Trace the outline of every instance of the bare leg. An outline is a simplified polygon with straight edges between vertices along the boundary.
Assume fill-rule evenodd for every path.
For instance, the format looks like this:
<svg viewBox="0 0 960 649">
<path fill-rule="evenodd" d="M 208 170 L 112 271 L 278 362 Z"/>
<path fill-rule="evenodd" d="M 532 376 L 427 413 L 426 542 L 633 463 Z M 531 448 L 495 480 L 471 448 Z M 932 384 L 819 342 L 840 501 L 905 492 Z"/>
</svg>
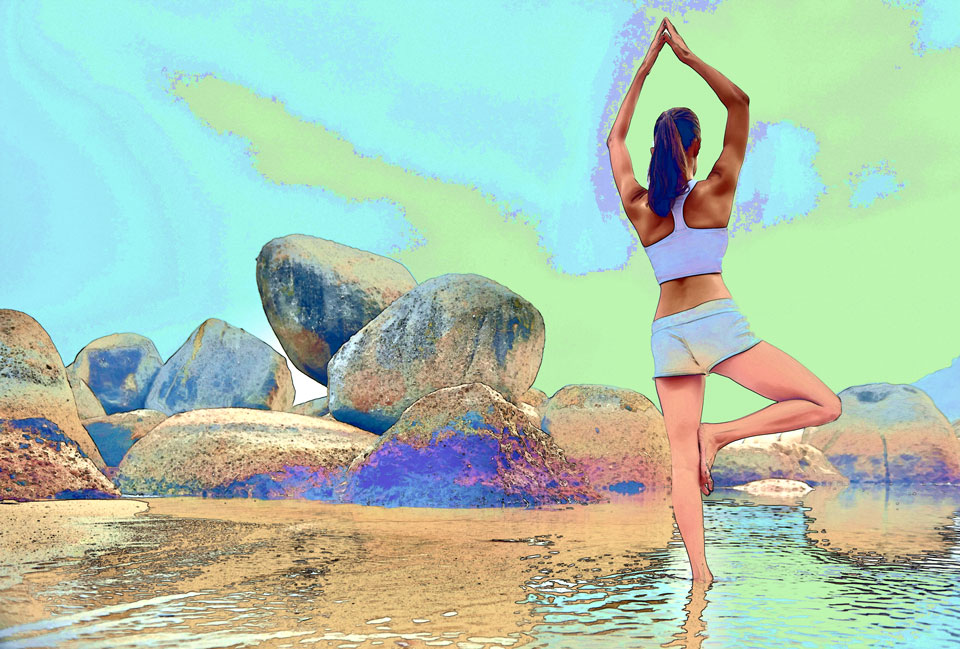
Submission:
<svg viewBox="0 0 960 649">
<path fill-rule="evenodd" d="M 674 514 L 689 560 L 694 581 L 713 581 L 713 576 L 706 562 L 702 501 L 699 490 L 699 457 L 694 457 L 696 464 L 673 462 L 671 491 Z"/>
<path fill-rule="evenodd" d="M 674 515 L 690 561 L 693 580 L 708 582 L 714 579 L 706 561 L 703 520 L 702 500 L 699 492 L 700 456 L 696 438 L 696 433 L 702 410 L 702 403 L 705 380 L 704 374 L 672 377 L 659 377 L 655 379 L 671 451 L 671 493 Z"/>
<path fill-rule="evenodd" d="M 738 419 L 719 423 L 701 423 L 698 429 L 698 438 L 701 449 L 700 481 L 704 488 L 714 488 L 709 473 L 717 451 L 733 441 L 753 436 L 794 430 L 808 426 L 817 426 L 837 419 L 841 411 L 840 400 L 826 385 L 796 360 L 772 345 L 764 341 L 755 346 L 720 363 L 713 368 L 713 372 L 722 374 L 762 396 L 778 402 Z"/>
</svg>

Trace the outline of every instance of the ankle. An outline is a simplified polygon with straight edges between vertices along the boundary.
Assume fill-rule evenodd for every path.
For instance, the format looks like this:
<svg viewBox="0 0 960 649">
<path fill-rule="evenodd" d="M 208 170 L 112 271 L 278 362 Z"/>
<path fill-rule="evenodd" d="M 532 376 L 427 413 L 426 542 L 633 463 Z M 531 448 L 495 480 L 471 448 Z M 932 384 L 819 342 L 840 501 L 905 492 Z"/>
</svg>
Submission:
<svg viewBox="0 0 960 649">
<path fill-rule="evenodd" d="M 704 425 L 704 439 L 716 452 L 736 439 L 732 436 L 733 430 L 725 427 L 722 423 L 710 423 Z"/>
</svg>

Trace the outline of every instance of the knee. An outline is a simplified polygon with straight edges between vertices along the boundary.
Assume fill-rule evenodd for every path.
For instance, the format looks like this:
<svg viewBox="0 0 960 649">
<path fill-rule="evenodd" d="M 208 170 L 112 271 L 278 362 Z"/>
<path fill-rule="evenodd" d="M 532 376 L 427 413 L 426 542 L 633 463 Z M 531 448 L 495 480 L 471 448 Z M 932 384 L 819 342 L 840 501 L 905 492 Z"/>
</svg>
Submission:
<svg viewBox="0 0 960 649">
<path fill-rule="evenodd" d="M 821 409 L 823 413 L 823 420 L 820 425 L 834 421 L 839 418 L 842 413 L 841 401 L 837 395 L 831 393 L 826 399 L 821 402 Z"/>
</svg>

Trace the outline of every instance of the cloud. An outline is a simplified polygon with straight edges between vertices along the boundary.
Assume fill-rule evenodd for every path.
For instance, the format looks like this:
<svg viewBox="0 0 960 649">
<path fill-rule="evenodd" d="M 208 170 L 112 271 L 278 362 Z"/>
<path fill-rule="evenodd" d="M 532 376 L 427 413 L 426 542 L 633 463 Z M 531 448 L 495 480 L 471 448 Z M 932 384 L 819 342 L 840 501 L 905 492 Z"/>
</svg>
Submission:
<svg viewBox="0 0 960 649">
<path fill-rule="evenodd" d="M 757 122 L 752 126 L 744 162 L 739 178 L 732 217 L 728 227 L 732 236 L 738 230 L 751 230 L 751 225 L 758 224 L 765 228 L 809 214 L 816 206 L 826 189 L 812 161 L 820 149 L 813 132 L 787 120 L 775 123 Z"/>
<path fill-rule="evenodd" d="M 897 183 L 896 173 L 890 167 L 888 161 L 884 160 L 879 163 L 871 166 L 863 166 L 858 175 L 854 176 L 854 171 L 849 174 L 855 178 L 844 181 L 851 189 L 850 208 L 869 207 L 878 198 L 884 198 L 896 193 L 905 186 L 904 182 Z"/>
<path fill-rule="evenodd" d="M 912 20 L 911 24 L 917 26 L 917 37 L 912 46 L 916 56 L 923 56 L 927 50 L 944 50 L 960 46 L 960 3 L 955 0 L 885 0 L 885 4 L 905 9 L 911 9 L 917 12 L 918 20 Z"/>
</svg>

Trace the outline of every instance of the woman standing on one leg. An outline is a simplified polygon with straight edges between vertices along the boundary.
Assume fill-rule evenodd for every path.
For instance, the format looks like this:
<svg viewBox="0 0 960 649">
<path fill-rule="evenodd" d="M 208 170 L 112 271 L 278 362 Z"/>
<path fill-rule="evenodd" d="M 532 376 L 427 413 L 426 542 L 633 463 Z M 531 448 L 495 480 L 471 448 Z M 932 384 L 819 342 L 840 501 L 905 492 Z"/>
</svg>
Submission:
<svg viewBox="0 0 960 649">
<path fill-rule="evenodd" d="M 717 451 L 730 442 L 750 436 L 787 431 L 826 423 L 840 416 L 840 400 L 821 380 L 791 356 L 753 334 L 721 278 L 721 262 L 727 247 L 727 226 L 748 137 L 749 115 L 747 95 L 718 71 L 693 55 L 670 21 L 664 18 L 625 98 L 607 141 L 613 172 L 624 207 L 651 262 L 661 290 L 652 326 L 651 347 L 655 364 L 655 380 L 672 454 L 672 497 L 674 514 L 690 560 L 694 581 L 710 581 L 714 578 L 706 563 L 701 492 L 708 495 L 714 487 L 709 472 Z M 704 181 L 694 181 L 701 140 L 697 116 L 688 108 L 671 108 L 656 119 L 647 191 L 635 178 L 625 139 L 642 85 L 664 43 L 668 43 L 680 61 L 694 69 L 709 84 L 728 111 L 722 152 Z M 700 423 L 706 375 L 710 373 L 718 373 L 769 399 L 777 402 L 743 418 L 723 423 Z"/>
</svg>

